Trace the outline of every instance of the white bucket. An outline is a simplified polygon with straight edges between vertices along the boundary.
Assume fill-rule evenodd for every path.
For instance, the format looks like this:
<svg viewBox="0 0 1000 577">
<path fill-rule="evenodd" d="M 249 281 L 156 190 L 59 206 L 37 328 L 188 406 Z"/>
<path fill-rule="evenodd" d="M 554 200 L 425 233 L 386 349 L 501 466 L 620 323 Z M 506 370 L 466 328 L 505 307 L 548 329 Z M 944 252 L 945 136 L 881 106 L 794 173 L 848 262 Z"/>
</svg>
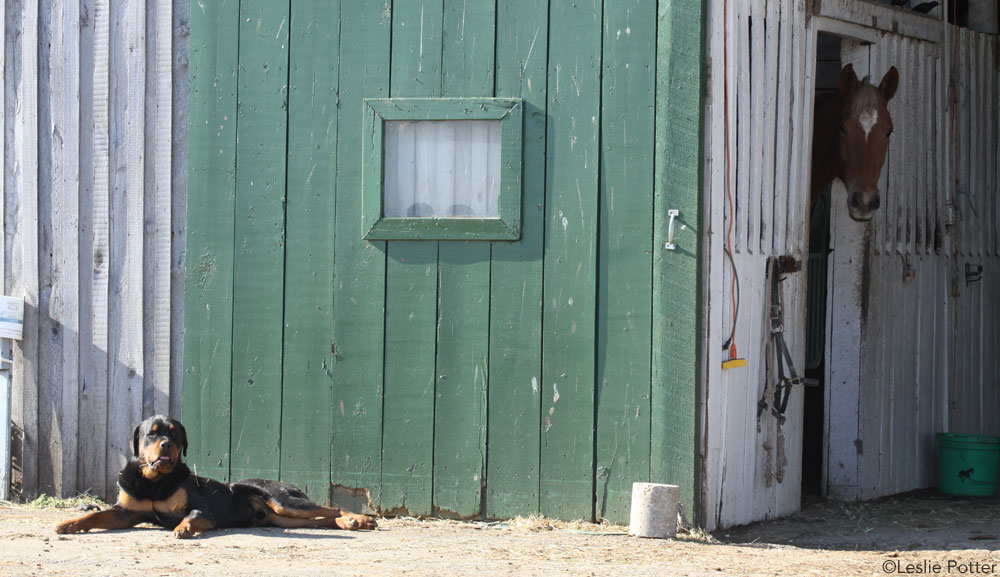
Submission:
<svg viewBox="0 0 1000 577">
<path fill-rule="evenodd" d="M 24 303 L 23 298 L 0 296 L 0 338 L 9 338 L 17 340 L 22 340 Z"/>
</svg>

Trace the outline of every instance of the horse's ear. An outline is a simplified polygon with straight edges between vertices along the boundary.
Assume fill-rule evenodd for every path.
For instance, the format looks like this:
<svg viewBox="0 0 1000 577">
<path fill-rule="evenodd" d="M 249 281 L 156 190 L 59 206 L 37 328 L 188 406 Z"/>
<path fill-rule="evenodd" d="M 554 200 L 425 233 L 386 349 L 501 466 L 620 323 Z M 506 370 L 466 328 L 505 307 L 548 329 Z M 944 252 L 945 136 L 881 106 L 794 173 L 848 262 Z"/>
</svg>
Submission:
<svg viewBox="0 0 1000 577">
<path fill-rule="evenodd" d="M 853 65 L 849 62 L 841 71 L 839 83 L 839 90 L 842 95 L 847 95 L 853 93 L 857 88 L 859 84 L 858 78 L 853 69 Z"/>
<path fill-rule="evenodd" d="M 895 66 L 892 66 L 883 78 L 880 84 L 879 89 L 883 96 L 886 102 L 892 99 L 898 88 L 899 74 Z"/>
</svg>

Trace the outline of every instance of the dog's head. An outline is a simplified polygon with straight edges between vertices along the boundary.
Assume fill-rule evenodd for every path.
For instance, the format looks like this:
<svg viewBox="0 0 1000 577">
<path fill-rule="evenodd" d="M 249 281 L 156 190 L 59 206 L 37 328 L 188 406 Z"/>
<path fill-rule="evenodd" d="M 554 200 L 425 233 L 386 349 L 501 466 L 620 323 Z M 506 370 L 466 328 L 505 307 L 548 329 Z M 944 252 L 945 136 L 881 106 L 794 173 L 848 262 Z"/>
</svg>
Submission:
<svg viewBox="0 0 1000 577">
<path fill-rule="evenodd" d="M 146 419 L 136 426 L 133 432 L 132 447 L 134 455 L 141 468 L 144 477 L 154 481 L 172 472 L 175 466 L 180 463 L 182 454 L 186 455 L 188 445 L 186 432 L 182 424 L 178 420 L 160 415 Z"/>
</svg>

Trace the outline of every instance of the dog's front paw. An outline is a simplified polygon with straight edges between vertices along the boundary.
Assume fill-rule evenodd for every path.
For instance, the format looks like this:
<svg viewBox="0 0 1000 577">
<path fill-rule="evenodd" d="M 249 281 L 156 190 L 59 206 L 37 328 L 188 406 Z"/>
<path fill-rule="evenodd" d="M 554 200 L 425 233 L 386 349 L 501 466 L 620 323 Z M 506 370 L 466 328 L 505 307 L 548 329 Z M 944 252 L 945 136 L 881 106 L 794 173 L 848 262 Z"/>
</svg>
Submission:
<svg viewBox="0 0 1000 577">
<path fill-rule="evenodd" d="M 367 515 L 353 514 L 345 514 L 336 520 L 338 527 L 347 530 L 374 530 L 377 526 L 375 519 Z"/>
<path fill-rule="evenodd" d="M 195 536 L 195 533 L 189 523 L 182 521 L 174 530 L 174 534 L 175 538 L 181 539 L 185 539 L 190 538 Z"/>
<path fill-rule="evenodd" d="M 57 534 L 67 534 L 81 532 L 85 532 L 88 530 L 75 520 L 72 520 L 61 523 L 57 525 L 55 530 Z"/>
</svg>

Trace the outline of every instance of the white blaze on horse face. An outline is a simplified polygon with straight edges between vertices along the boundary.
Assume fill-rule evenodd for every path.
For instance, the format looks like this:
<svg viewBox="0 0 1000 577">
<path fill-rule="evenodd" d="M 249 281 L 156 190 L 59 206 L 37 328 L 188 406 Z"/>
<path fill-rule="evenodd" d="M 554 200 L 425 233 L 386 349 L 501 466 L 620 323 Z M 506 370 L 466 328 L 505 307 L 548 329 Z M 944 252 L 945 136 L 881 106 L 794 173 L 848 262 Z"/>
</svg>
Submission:
<svg viewBox="0 0 1000 577">
<path fill-rule="evenodd" d="M 870 109 L 859 115 L 859 122 L 865 134 L 866 143 L 872 129 L 878 120 L 878 113 L 877 109 Z"/>
</svg>

